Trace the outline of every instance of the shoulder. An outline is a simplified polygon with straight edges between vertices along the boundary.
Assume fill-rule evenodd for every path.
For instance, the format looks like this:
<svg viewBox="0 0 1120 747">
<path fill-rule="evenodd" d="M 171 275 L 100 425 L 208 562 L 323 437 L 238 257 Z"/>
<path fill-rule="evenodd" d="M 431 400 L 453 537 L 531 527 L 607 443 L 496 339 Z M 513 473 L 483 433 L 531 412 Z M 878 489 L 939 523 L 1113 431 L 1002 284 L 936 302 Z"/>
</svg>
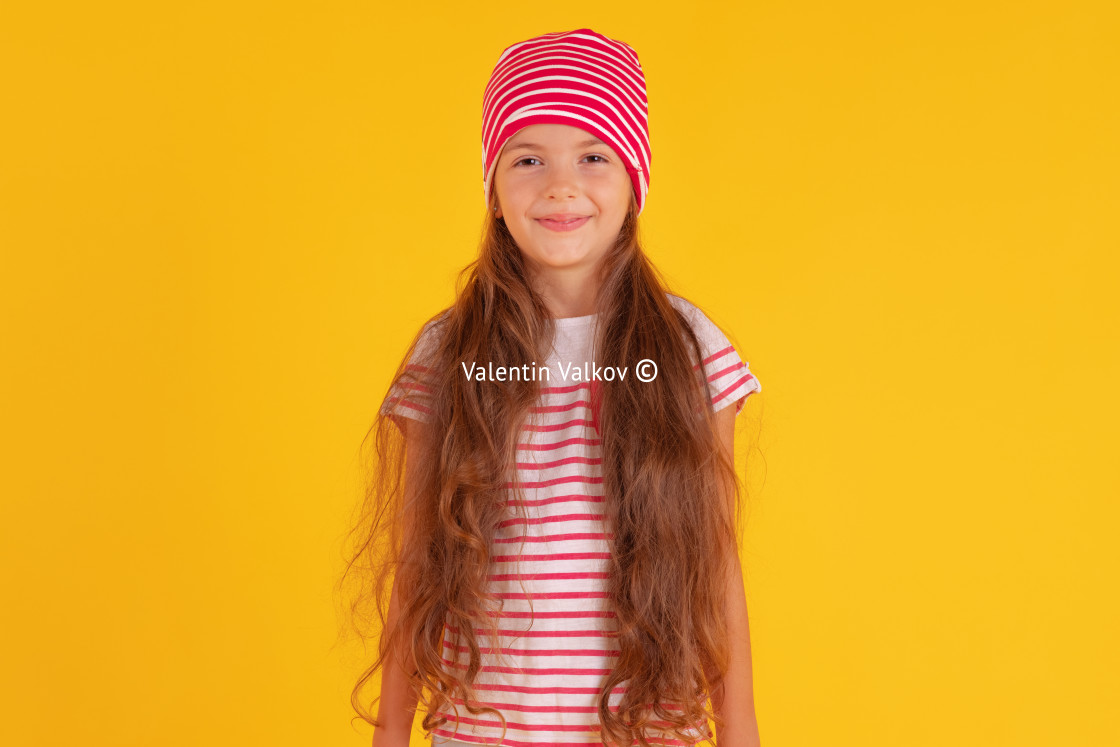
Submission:
<svg viewBox="0 0 1120 747">
<path fill-rule="evenodd" d="M 450 309 L 445 309 L 434 316 L 424 323 L 416 336 L 414 353 L 412 357 L 416 359 L 423 359 L 431 355 L 437 347 L 445 332 Z"/>
<path fill-rule="evenodd" d="M 426 422 L 431 420 L 433 396 L 434 372 L 439 345 L 445 330 L 445 324 L 449 310 L 444 310 L 428 320 L 415 336 L 408 355 L 398 376 L 391 384 L 379 412 L 390 417 L 405 431 L 405 418 Z"/>
<path fill-rule="evenodd" d="M 669 294 L 669 300 L 684 316 L 694 332 L 701 347 L 701 361 L 708 384 L 714 409 L 718 412 L 733 402 L 736 406 L 734 412 L 739 413 L 748 394 L 762 390 L 759 382 L 750 370 L 749 365 L 722 329 L 714 322 L 699 307 L 682 297 Z"/>
<path fill-rule="evenodd" d="M 691 314 L 698 310 L 698 308 L 688 300 L 683 297 L 671 293 L 667 293 L 668 300 L 679 310 L 687 315 Z"/>
<path fill-rule="evenodd" d="M 730 344 L 727 337 L 718 325 L 713 322 L 700 308 L 684 297 L 671 294 L 667 294 L 670 302 L 681 312 L 704 347 L 710 349 L 717 346 L 724 347 Z"/>
<path fill-rule="evenodd" d="M 424 335 L 432 333 L 438 333 L 446 324 L 450 316 L 451 308 L 446 308 L 437 313 L 424 323 L 421 329 L 421 334 Z"/>
</svg>

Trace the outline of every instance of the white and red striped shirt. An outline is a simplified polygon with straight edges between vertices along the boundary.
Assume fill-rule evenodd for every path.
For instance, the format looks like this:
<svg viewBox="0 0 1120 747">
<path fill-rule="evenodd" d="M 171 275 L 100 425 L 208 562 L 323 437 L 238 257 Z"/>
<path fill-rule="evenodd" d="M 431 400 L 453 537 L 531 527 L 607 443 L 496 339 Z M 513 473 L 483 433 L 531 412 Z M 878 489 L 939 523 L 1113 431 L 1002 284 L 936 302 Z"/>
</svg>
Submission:
<svg viewBox="0 0 1120 747">
<path fill-rule="evenodd" d="M 508 519 L 499 524 L 491 548 L 490 591 L 502 601 L 500 641 L 492 641 L 482 628 L 476 629 L 483 665 L 475 682 L 478 699 L 500 711 L 507 721 L 506 737 L 499 743 L 502 722 L 490 714 L 470 715 L 459 701 L 458 733 L 455 714 L 449 707 L 444 713 L 450 721 L 433 731 L 433 742 L 450 747 L 462 743 L 517 747 L 542 744 L 577 747 L 600 744 L 597 702 L 600 686 L 612 668 L 619 650 L 612 634 L 618 629 L 605 588 L 610 547 L 603 523 L 603 493 L 599 438 L 590 403 L 590 382 L 575 381 L 571 369 L 592 361 L 595 315 L 555 320 L 556 336 L 549 361 L 550 379 L 540 376 L 541 398 L 524 427 L 525 438 L 518 450 L 516 473 L 524 498 L 524 519 L 510 502 Z M 670 294 L 670 300 L 687 316 L 701 343 L 713 407 L 717 411 L 733 403 L 740 412 L 747 396 L 762 388 L 724 334 L 699 309 L 684 299 Z M 381 411 L 428 421 L 424 384 L 418 383 L 392 390 Z M 469 653 L 454 650 L 444 641 L 444 665 L 465 670 Z M 413 355 L 413 370 L 423 374 L 424 355 L 430 348 L 429 327 Z M 609 702 L 613 709 L 625 691 L 625 683 L 612 692 Z M 695 728 L 696 742 L 709 736 L 707 723 Z M 491 652 L 496 644 L 507 662 L 498 662 Z M 689 744 L 663 738 L 663 744 Z"/>
</svg>

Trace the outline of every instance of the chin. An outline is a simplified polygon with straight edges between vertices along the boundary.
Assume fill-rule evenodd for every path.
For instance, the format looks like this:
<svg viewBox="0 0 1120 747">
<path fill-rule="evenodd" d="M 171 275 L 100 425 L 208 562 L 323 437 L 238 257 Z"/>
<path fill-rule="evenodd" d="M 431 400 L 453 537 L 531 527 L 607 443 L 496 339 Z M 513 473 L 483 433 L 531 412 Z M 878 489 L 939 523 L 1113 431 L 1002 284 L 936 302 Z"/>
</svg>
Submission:
<svg viewBox="0 0 1120 747">
<path fill-rule="evenodd" d="M 539 270 L 552 271 L 556 271 L 570 269 L 583 264 L 578 261 L 546 261 L 536 260 L 535 265 Z"/>
<path fill-rule="evenodd" d="M 529 252 L 522 250 L 522 254 L 532 262 L 543 266 L 552 267 L 566 266 L 579 263 L 584 261 L 588 258 L 589 254 L 585 252 L 574 252 L 561 249 L 554 251 L 542 251 L 539 249 Z"/>
</svg>

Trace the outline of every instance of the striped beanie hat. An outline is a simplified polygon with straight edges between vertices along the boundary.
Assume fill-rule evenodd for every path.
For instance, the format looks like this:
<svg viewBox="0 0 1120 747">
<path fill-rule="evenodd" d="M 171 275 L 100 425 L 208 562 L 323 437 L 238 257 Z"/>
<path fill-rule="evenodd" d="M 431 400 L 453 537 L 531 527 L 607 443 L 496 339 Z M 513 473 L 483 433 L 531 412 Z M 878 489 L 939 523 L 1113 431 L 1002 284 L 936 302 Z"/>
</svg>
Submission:
<svg viewBox="0 0 1120 747">
<path fill-rule="evenodd" d="M 484 92 L 482 135 L 482 154 L 484 199 L 489 207 L 494 171 L 501 151 L 508 139 L 521 129 L 534 124 L 559 123 L 584 129 L 612 147 L 624 161 L 635 193 L 638 213 L 643 209 L 648 191 L 651 156 L 648 129 L 648 108 L 644 74 L 636 52 L 626 44 L 585 28 L 567 32 L 546 34 L 508 46 L 497 61 Z"/>
</svg>

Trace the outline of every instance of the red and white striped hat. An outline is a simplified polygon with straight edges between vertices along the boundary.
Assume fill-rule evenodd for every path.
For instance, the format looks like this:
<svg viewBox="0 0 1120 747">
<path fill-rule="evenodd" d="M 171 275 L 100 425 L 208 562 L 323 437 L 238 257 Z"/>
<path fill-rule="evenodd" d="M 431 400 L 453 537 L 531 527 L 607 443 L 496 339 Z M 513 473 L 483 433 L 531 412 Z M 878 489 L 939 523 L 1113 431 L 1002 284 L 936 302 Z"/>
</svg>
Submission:
<svg viewBox="0 0 1120 747">
<path fill-rule="evenodd" d="M 484 92 L 482 138 L 483 191 L 489 207 L 493 175 L 498 157 L 509 138 L 525 126 L 546 123 L 566 124 L 586 130 L 612 147 L 624 160 L 635 191 L 638 213 L 643 209 L 648 191 L 651 156 L 648 129 L 648 106 L 644 74 L 636 52 L 629 45 L 585 28 L 567 32 L 546 34 L 508 46 L 498 59 Z"/>
</svg>

